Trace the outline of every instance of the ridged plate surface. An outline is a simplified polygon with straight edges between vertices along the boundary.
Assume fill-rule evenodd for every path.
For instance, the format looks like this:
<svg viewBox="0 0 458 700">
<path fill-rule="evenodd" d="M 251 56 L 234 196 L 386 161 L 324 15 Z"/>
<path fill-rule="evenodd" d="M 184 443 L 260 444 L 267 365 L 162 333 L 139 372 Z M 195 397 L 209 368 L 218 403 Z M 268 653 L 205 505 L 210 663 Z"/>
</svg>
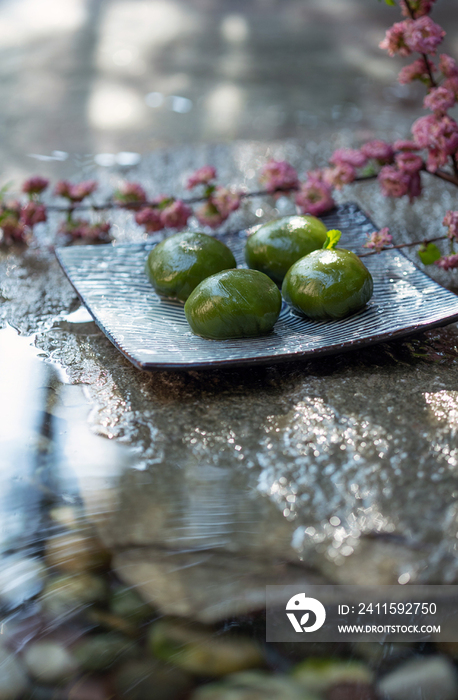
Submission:
<svg viewBox="0 0 458 700">
<path fill-rule="evenodd" d="M 418 269 L 400 253 L 391 250 L 364 260 L 374 279 L 374 295 L 365 310 L 343 320 L 314 322 L 298 316 L 285 302 L 272 334 L 258 338 L 217 341 L 203 339 L 193 334 L 188 326 L 181 303 L 162 299 L 153 290 L 144 271 L 148 251 L 159 241 L 159 237 L 142 244 L 83 246 L 58 249 L 57 256 L 71 283 L 101 329 L 122 353 L 137 367 L 146 370 L 173 368 L 179 369 L 278 362 L 335 353 L 403 336 L 458 320 L 458 297 L 439 285 Z M 345 204 L 322 218 L 327 227 L 342 230 L 340 245 L 358 253 L 375 226 L 355 204 Z M 232 250 L 239 265 L 243 264 L 243 250 L 247 231 L 219 236 Z"/>
</svg>

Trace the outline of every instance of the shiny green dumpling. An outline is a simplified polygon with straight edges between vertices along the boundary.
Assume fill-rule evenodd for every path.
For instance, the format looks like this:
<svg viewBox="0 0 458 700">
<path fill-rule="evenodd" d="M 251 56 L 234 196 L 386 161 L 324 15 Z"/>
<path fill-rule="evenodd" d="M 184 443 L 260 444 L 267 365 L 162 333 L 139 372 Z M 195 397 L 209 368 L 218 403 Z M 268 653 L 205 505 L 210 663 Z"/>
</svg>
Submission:
<svg viewBox="0 0 458 700">
<path fill-rule="evenodd" d="M 317 250 L 304 257 L 293 265 L 287 273 L 283 282 L 282 291 L 284 299 L 296 309 L 312 319 L 340 319 L 363 308 L 370 299 L 373 292 L 373 281 L 370 273 L 358 257 L 350 251 L 336 248 L 332 249 Z"/>
<path fill-rule="evenodd" d="M 284 217 L 263 225 L 248 238 L 245 249 L 245 258 L 249 267 L 260 271 L 268 275 L 277 283 L 281 283 L 287 271 L 296 261 L 313 251 L 322 247 L 326 239 L 327 228 L 319 219 L 310 215 Z"/>
<path fill-rule="evenodd" d="M 271 279 L 259 271 L 242 269 L 221 272 L 205 279 L 190 295 L 184 307 L 186 317 L 193 332 L 205 338 L 220 339 L 260 336 L 271 331 L 280 313 L 282 302 L 280 291 Z"/>
<path fill-rule="evenodd" d="M 147 257 L 146 271 L 150 281 L 155 289 L 160 295 L 185 301 L 202 280 L 220 271 L 235 268 L 236 264 L 235 258 L 228 247 L 217 239 L 200 232 L 186 232 L 176 234 L 166 239 L 153 248 Z"/>
</svg>

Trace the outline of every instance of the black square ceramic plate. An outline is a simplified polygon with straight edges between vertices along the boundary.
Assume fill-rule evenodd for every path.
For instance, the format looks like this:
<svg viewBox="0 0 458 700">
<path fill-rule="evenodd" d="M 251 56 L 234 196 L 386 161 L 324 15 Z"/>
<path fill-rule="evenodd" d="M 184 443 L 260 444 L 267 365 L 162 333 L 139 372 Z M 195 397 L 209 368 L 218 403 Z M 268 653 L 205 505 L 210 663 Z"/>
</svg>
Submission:
<svg viewBox="0 0 458 700">
<path fill-rule="evenodd" d="M 144 271 L 147 253 L 161 238 L 157 238 L 141 244 L 62 247 L 56 252 L 59 261 L 73 286 L 100 328 L 121 352 L 137 367 L 144 370 L 163 369 L 184 369 L 272 363 L 337 353 L 356 347 L 362 347 L 400 337 L 458 320 L 458 297 L 433 281 L 399 252 L 388 251 L 364 259 L 374 279 L 374 295 L 365 310 L 343 320 L 314 322 L 298 316 L 285 302 L 273 332 L 263 337 L 217 341 L 200 338 L 192 333 L 187 323 L 181 303 L 162 299 L 153 291 Z M 342 230 L 340 245 L 358 253 L 375 227 L 366 215 L 354 204 L 345 204 L 322 218 L 327 227 Z M 243 264 L 243 250 L 247 232 L 225 234 L 220 237 L 232 250 L 239 264 Z"/>
</svg>

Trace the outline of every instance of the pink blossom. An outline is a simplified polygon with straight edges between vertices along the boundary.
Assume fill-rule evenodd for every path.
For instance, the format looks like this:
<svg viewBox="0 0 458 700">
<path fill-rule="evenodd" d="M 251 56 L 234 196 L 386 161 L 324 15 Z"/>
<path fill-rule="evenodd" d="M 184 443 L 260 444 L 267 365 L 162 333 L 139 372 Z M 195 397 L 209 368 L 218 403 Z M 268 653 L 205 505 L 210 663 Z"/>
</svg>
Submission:
<svg viewBox="0 0 458 700">
<path fill-rule="evenodd" d="M 389 232 L 389 227 L 384 227 L 380 231 L 374 232 L 368 237 L 368 241 L 364 245 L 364 247 L 374 249 L 379 253 L 383 248 L 392 244 L 392 236 Z"/>
<path fill-rule="evenodd" d="M 146 193 L 142 186 L 138 183 L 130 182 L 124 182 L 114 194 L 114 200 L 122 207 L 128 209 L 134 209 L 136 204 L 146 201 L 147 197 Z"/>
<path fill-rule="evenodd" d="M 446 54 L 440 54 L 439 61 L 439 70 L 443 73 L 444 77 L 449 78 L 458 77 L 458 66 L 456 62 L 453 58 Z"/>
<path fill-rule="evenodd" d="M 272 159 L 262 167 L 259 179 L 260 183 L 265 187 L 268 192 L 273 193 L 279 190 L 286 190 L 298 188 L 298 178 L 296 170 L 287 161 L 276 161 Z"/>
<path fill-rule="evenodd" d="M 224 187 L 218 186 L 213 193 L 203 205 L 196 209 L 195 214 L 200 223 L 215 228 L 227 219 L 232 211 L 235 211 L 240 205 L 240 194 L 232 191 Z"/>
<path fill-rule="evenodd" d="M 405 33 L 409 19 L 395 24 L 386 31 L 385 39 L 378 45 L 382 49 L 387 50 L 390 56 L 393 56 L 398 53 L 403 56 L 410 55 L 411 50 L 407 45 L 405 39 Z"/>
<path fill-rule="evenodd" d="M 435 261 L 435 264 L 442 269 L 447 270 L 454 269 L 458 267 L 458 254 L 452 254 L 450 255 L 441 257 L 441 258 Z"/>
<path fill-rule="evenodd" d="M 193 211 L 181 200 L 176 200 L 160 211 L 160 219 L 164 227 L 181 229 L 185 227 L 189 218 Z"/>
<path fill-rule="evenodd" d="M 90 224 L 86 229 L 86 238 L 93 240 L 103 241 L 102 242 L 110 240 L 110 236 L 111 224 L 108 222 L 98 222 L 100 223 Z"/>
<path fill-rule="evenodd" d="M 49 180 L 40 176 L 33 176 L 24 181 L 22 188 L 22 192 L 29 194 L 40 194 L 47 188 L 49 184 Z"/>
<path fill-rule="evenodd" d="M 27 226 L 31 228 L 35 225 L 39 223 L 47 221 L 47 214 L 45 206 L 34 201 L 29 201 L 26 205 L 22 207 L 20 217 L 21 222 Z"/>
<path fill-rule="evenodd" d="M 412 63 L 402 68 L 398 76 L 399 83 L 403 84 L 407 84 L 415 80 L 419 80 L 430 84 L 430 77 L 425 62 L 424 58 L 419 58 Z M 431 68 L 434 68 L 432 64 Z"/>
<path fill-rule="evenodd" d="M 97 182 L 93 180 L 89 180 L 91 181 L 86 181 L 73 185 L 71 189 L 71 199 L 76 202 L 80 202 L 86 197 L 93 193 L 98 187 Z"/>
<path fill-rule="evenodd" d="M 87 239 L 95 241 L 110 241 L 110 236 L 111 224 L 108 222 L 98 222 L 100 223 L 89 224 L 85 227 L 84 236 Z"/>
<path fill-rule="evenodd" d="M 207 200 L 204 204 L 197 208 L 194 213 L 198 220 L 202 225 L 207 225 L 213 228 L 218 227 L 226 218 L 220 213 L 211 200 Z"/>
<path fill-rule="evenodd" d="M 437 128 L 438 118 L 434 115 L 427 115 L 416 120 L 412 126 L 411 130 L 414 137 L 414 140 L 418 147 L 425 148 L 433 145 L 433 129 Z"/>
<path fill-rule="evenodd" d="M 397 166 L 401 170 L 410 174 L 414 174 L 419 172 L 423 166 L 423 159 L 419 156 L 413 153 L 409 152 L 401 152 L 396 155 L 395 160 Z"/>
<path fill-rule="evenodd" d="M 448 78 L 443 82 L 442 87 L 445 88 L 449 91 L 454 95 L 455 101 L 458 101 L 458 76 L 453 76 L 449 78 Z"/>
<path fill-rule="evenodd" d="M 355 168 L 361 167 L 365 165 L 367 161 L 367 158 L 361 150 L 345 148 L 341 148 L 334 151 L 329 161 L 335 165 L 339 165 L 343 164 L 352 166 Z"/>
<path fill-rule="evenodd" d="M 392 145 L 382 140 L 374 139 L 364 144 L 360 149 L 364 156 L 369 159 L 376 159 L 379 163 L 384 164 L 392 162 L 394 154 Z"/>
<path fill-rule="evenodd" d="M 408 140 L 396 140 L 393 145 L 395 151 L 417 151 L 421 149 L 414 141 Z"/>
<path fill-rule="evenodd" d="M 212 202 L 224 219 L 227 219 L 230 213 L 238 209 L 240 205 L 240 194 L 232 191 L 224 187 L 218 186 L 211 197 Z"/>
<path fill-rule="evenodd" d="M 426 54 L 435 54 L 437 47 L 442 41 L 446 33 L 442 28 L 427 16 L 423 16 L 412 21 L 405 20 L 404 39 L 406 44 L 411 51 Z"/>
<path fill-rule="evenodd" d="M 458 146 L 458 125 L 449 115 L 434 115 L 436 114 L 418 118 L 411 127 L 415 142 L 422 148 L 427 147 L 434 147 L 447 152 L 447 155 L 453 154 Z"/>
<path fill-rule="evenodd" d="M 27 242 L 27 237 L 33 227 L 38 223 L 46 221 L 47 215 L 45 206 L 36 201 L 32 200 L 23 206 L 17 201 L 10 202 L 8 205 L 0 205 L 0 227 L 3 232 L 3 241 L 6 243 L 19 242 Z"/>
<path fill-rule="evenodd" d="M 8 217 L 3 220 L 1 224 L 1 228 L 3 233 L 3 237 L 2 241 L 5 243 L 10 244 L 14 242 L 21 243 L 27 242 L 27 231 L 26 227 L 22 222 L 18 222 L 12 218 Z"/>
<path fill-rule="evenodd" d="M 216 170 L 213 166 L 205 165 L 200 168 L 193 173 L 188 179 L 186 187 L 188 189 L 192 189 L 199 185 L 208 185 L 210 181 L 216 178 Z"/>
<path fill-rule="evenodd" d="M 423 104 L 424 108 L 439 113 L 444 113 L 455 104 L 455 94 L 443 86 L 442 86 L 431 89 L 424 99 Z"/>
<path fill-rule="evenodd" d="M 54 190 L 54 194 L 57 196 L 60 196 L 71 199 L 70 193 L 73 186 L 69 181 L 65 180 L 61 180 L 56 183 Z"/>
<path fill-rule="evenodd" d="M 78 239 L 91 241 L 92 242 L 108 242 L 110 239 L 109 233 L 111 228 L 111 224 L 107 222 L 91 223 L 88 221 L 80 219 L 75 219 L 71 221 L 64 221 L 59 228 L 59 233 L 69 236 L 74 240 Z"/>
<path fill-rule="evenodd" d="M 0 201 L 0 220 L 4 215 L 13 216 L 19 221 L 20 216 L 22 207 L 21 203 L 17 200 L 13 200 L 6 204 Z"/>
<path fill-rule="evenodd" d="M 340 190 L 345 184 L 349 184 L 355 180 L 357 174 L 355 168 L 350 164 L 342 162 L 331 168 L 327 168 L 323 170 L 323 179 L 330 186 Z"/>
<path fill-rule="evenodd" d="M 448 210 L 446 213 L 442 223 L 448 228 L 447 234 L 450 239 L 454 238 L 458 240 L 458 211 Z"/>
<path fill-rule="evenodd" d="M 333 208 L 335 203 L 332 197 L 332 191 L 330 186 L 322 179 L 320 171 L 308 172 L 308 178 L 305 182 L 301 183 L 295 198 L 296 204 L 303 214 L 308 213 L 316 216 L 325 212 Z"/>
<path fill-rule="evenodd" d="M 157 209 L 150 207 L 145 207 L 136 212 L 135 216 L 135 220 L 138 225 L 143 226 L 148 233 L 150 233 L 161 230 L 164 228 L 160 213 Z"/>
<path fill-rule="evenodd" d="M 418 119 L 412 126 L 412 133 L 417 144 L 422 148 L 428 147 L 429 151 L 429 156 L 427 165 L 427 169 L 431 172 L 435 172 L 437 168 L 446 163 L 448 156 L 454 154 L 458 148 L 458 125 L 452 118 L 447 115 L 442 115 L 432 114 Z"/>
<path fill-rule="evenodd" d="M 378 180 L 381 188 L 382 194 L 387 197 L 401 197 L 409 192 L 410 178 L 409 174 L 392 165 L 386 165 L 381 170 L 378 176 Z"/>
<path fill-rule="evenodd" d="M 438 169 L 446 164 L 448 159 L 448 155 L 443 151 L 437 148 L 430 148 L 428 151 L 428 155 L 426 163 L 426 169 L 430 172 L 436 172 Z"/>
<path fill-rule="evenodd" d="M 93 193 L 97 188 L 97 182 L 92 180 L 79 183 L 73 184 L 65 180 L 60 180 L 55 187 L 54 194 L 60 196 L 64 197 L 70 200 L 74 203 L 81 202 L 86 197 Z"/>
<path fill-rule="evenodd" d="M 416 18 L 426 15 L 430 13 L 435 0 L 409 0 L 409 4 Z M 402 14 L 407 17 L 410 17 L 410 13 L 407 4 L 405 0 L 401 0 Z"/>
<path fill-rule="evenodd" d="M 0 227 L 3 233 L 2 242 L 8 244 L 15 243 L 13 242 L 22 243 L 27 242 L 27 228 L 24 223 L 20 219 L 21 206 L 18 201 L 14 201 L 6 205 L 0 205 Z"/>
<path fill-rule="evenodd" d="M 174 201 L 174 198 L 169 195 L 165 194 L 159 194 L 152 199 L 152 204 L 160 209 L 164 209 L 166 207 Z"/>
<path fill-rule="evenodd" d="M 409 195 L 410 202 L 421 194 L 421 183 L 420 170 L 423 165 L 422 159 L 413 153 L 401 153 L 396 155 L 396 165 L 389 165 L 382 168 L 378 176 L 380 186 L 383 196 L 400 197 L 404 195 Z"/>
</svg>

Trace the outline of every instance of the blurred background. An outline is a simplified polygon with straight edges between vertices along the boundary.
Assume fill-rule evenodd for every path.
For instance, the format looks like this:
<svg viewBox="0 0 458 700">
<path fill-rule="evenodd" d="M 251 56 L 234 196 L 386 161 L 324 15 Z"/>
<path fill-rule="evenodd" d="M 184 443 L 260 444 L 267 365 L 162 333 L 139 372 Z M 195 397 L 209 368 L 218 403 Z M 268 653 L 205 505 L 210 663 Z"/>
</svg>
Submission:
<svg viewBox="0 0 458 700">
<path fill-rule="evenodd" d="M 421 112 L 421 88 L 397 85 L 396 74 L 405 61 L 391 59 L 377 47 L 387 27 L 399 18 L 399 11 L 375 0 L 0 0 L 0 78 L 2 99 L 0 106 L 0 157 L 3 181 L 22 177 L 32 172 L 55 173 L 72 174 L 79 159 L 104 167 L 134 163 L 136 156 L 158 148 L 198 142 L 226 142 L 234 139 L 269 140 L 296 138 L 306 141 L 316 131 L 350 130 L 353 138 L 369 138 L 379 130 L 404 136 L 412 119 Z M 444 50 L 458 54 L 458 14 L 455 0 L 439 0 L 432 16 L 448 30 Z"/>
</svg>

